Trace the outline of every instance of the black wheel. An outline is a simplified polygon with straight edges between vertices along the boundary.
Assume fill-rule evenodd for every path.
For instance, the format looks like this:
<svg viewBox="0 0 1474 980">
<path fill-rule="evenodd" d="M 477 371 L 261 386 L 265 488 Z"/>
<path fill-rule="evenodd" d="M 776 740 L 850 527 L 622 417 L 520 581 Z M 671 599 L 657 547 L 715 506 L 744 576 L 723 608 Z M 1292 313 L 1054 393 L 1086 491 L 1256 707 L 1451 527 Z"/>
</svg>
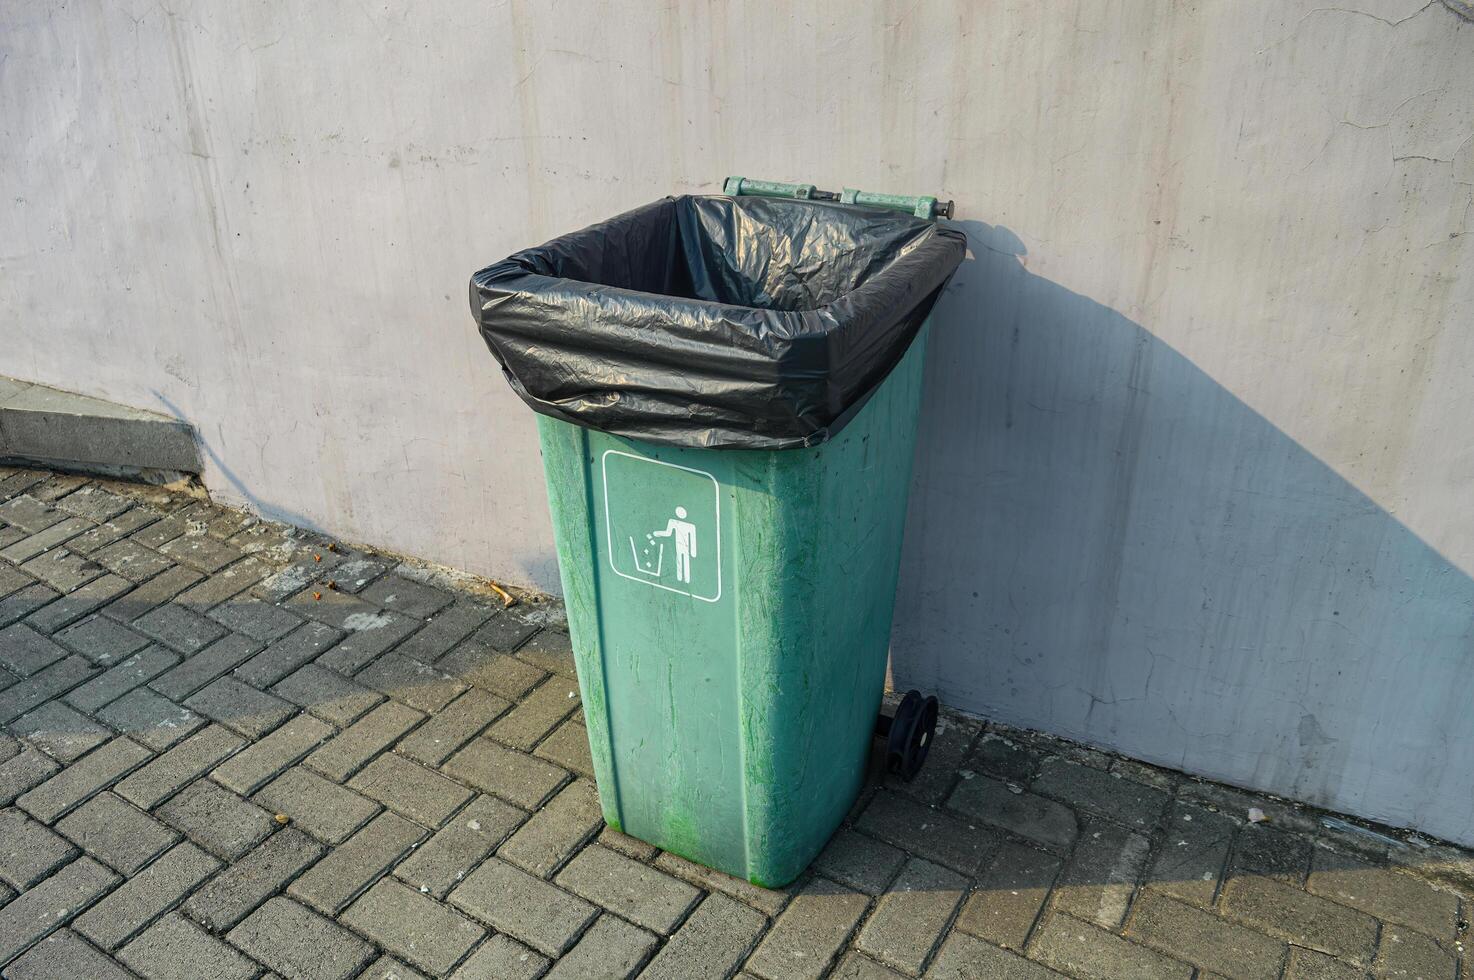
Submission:
<svg viewBox="0 0 1474 980">
<path fill-rule="evenodd" d="M 920 770 L 928 754 L 935 731 L 939 708 L 938 700 L 933 696 L 923 698 L 919 691 L 911 690 L 902 698 L 895 715 L 884 728 L 887 741 L 886 756 L 887 769 L 909 783 Z"/>
</svg>

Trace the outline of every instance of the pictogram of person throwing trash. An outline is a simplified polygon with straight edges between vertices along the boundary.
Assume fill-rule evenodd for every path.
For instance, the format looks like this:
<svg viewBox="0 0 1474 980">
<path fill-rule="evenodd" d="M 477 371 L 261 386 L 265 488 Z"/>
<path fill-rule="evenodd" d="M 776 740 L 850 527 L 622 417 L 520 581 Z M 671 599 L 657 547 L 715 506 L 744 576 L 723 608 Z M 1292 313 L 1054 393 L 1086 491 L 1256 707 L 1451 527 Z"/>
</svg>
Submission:
<svg viewBox="0 0 1474 980">
<path fill-rule="evenodd" d="M 678 506 L 675 510 L 675 517 L 669 520 L 665 530 L 653 532 L 653 537 L 672 537 L 676 553 L 676 577 L 679 582 L 691 583 L 691 559 L 697 556 L 697 545 L 696 526 L 685 519 L 687 515 L 686 508 Z"/>
</svg>

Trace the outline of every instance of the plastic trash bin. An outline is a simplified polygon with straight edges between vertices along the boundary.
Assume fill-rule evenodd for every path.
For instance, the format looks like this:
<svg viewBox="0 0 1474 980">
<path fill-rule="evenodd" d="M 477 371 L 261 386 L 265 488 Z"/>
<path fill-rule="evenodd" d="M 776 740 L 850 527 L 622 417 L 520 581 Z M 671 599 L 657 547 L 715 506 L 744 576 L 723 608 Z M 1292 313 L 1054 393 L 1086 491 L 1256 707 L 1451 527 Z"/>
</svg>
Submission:
<svg viewBox="0 0 1474 980">
<path fill-rule="evenodd" d="M 670 197 L 513 256 L 474 275 L 470 299 L 483 336 L 516 391 L 537 413 L 561 579 L 599 794 L 608 825 L 687 858 L 768 887 L 787 884 L 814 858 L 857 797 L 881 706 L 930 310 L 964 253 L 962 234 L 899 210 L 936 212 L 934 199 L 883 198 L 849 191 L 826 202 L 813 187 L 733 180 L 726 195 Z M 913 693 L 890 735 L 890 758 L 909 773 L 925 750 L 937 709 Z"/>
</svg>

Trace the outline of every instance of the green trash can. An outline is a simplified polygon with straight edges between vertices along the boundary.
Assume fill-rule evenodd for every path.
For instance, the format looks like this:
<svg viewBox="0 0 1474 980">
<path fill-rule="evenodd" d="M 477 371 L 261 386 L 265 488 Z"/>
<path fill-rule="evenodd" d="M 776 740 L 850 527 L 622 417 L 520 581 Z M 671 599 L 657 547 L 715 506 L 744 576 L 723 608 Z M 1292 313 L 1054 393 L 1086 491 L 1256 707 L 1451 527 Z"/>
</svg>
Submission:
<svg viewBox="0 0 1474 980">
<path fill-rule="evenodd" d="M 484 336 L 517 392 L 536 409 L 563 591 L 601 803 L 608 825 L 677 854 L 767 887 L 782 886 L 799 874 L 838 826 L 860 790 L 881 704 L 923 373 L 929 309 L 963 255 L 961 234 L 897 210 L 918 208 L 915 199 L 885 199 L 886 207 L 815 199 L 812 187 L 786 199 L 747 196 L 729 195 L 667 199 L 498 263 L 473 278 L 472 303 Z M 909 775 L 924 756 L 937 708 L 913 694 L 895 721 L 880 720 L 893 764 Z"/>
</svg>

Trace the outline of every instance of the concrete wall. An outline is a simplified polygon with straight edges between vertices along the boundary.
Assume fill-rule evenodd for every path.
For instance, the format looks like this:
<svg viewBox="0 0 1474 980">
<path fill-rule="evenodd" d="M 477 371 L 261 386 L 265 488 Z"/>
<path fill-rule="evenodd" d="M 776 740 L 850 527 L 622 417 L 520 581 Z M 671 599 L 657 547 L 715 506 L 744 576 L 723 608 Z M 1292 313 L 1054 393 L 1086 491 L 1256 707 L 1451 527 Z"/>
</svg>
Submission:
<svg viewBox="0 0 1474 980">
<path fill-rule="evenodd" d="M 955 197 L 974 247 L 939 312 L 894 651 L 897 681 L 936 689 L 952 704 L 1199 772 L 1474 843 L 1474 633 L 1474 298 L 1469 229 L 1474 176 L 1474 27 L 1437 2 L 1058 3 L 915 0 L 874 5 L 457 3 L 123 3 L 7 4 L 0 16 L 0 372 L 187 417 L 206 439 L 207 483 L 218 496 L 284 518 L 524 584 L 556 585 L 533 427 L 474 334 L 465 296 L 468 273 L 508 252 L 665 193 L 712 189 L 727 172 Z"/>
</svg>

